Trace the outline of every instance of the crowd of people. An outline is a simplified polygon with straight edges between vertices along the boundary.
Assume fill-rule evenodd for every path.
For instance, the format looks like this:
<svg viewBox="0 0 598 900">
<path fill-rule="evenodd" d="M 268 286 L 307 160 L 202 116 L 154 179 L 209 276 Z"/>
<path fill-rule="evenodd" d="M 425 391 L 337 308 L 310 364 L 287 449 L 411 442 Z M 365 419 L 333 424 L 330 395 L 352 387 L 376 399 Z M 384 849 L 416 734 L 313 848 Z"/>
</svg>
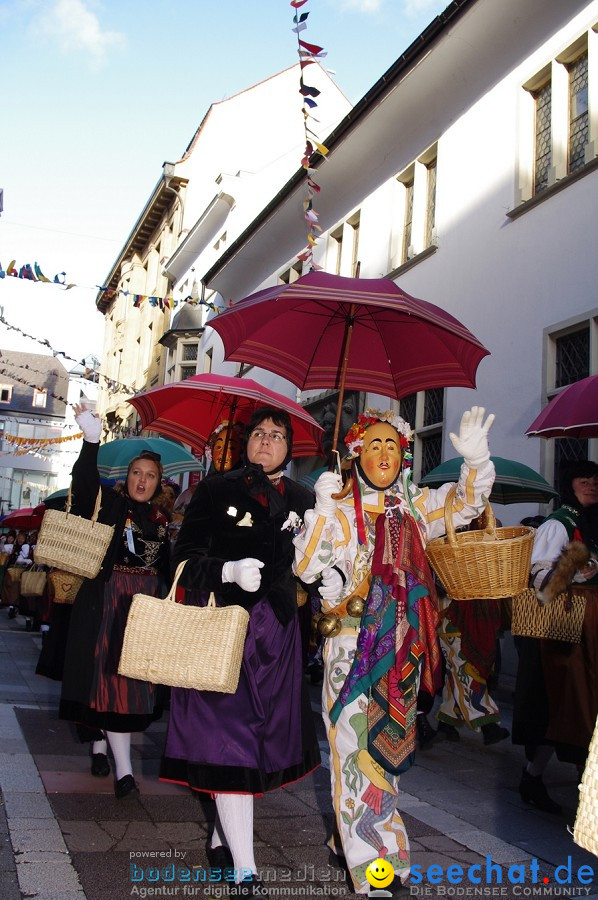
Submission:
<svg viewBox="0 0 598 900">
<path fill-rule="evenodd" d="M 72 475 L 76 514 L 90 518 L 98 491 L 102 492 L 99 521 L 115 528 L 98 576 L 83 581 L 72 606 L 53 609 L 37 672 L 62 680 L 59 716 L 75 725 L 78 739 L 89 743 L 92 776 L 113 778 L 117 800 L 138 795 L 131 757 L 131 733 L 145 730 L 168 709 L 168 724 L 160 777 L 215 799 L 216 817 L 206 850 L 209 864 L 229 874 L 232 896 L 264 896 L 253 849 L 254 798 L 308 776 L 320 763 L 306 676 L 310 627 L 317 623 L 317 654 L 322 662 L 322 713 L 330 748 L 331 797 L 337 824 L 329 841 L 331 864 L 346 867 L 357 893 L 368 894 L 367 867 L 380 856 L 393 866 L 392 894 L 404 892 L 410 869 L 409 837 L 399 811 L 398 779 L 413 763 L 416 752 L 441 739 L 459 741 L 461 726 L 480 731 L 486 746 L 509 738 L 491 691 L 499 666 L 498 637 L 509 624 L 509 605 L 499 601 L 454 601 L 432 573 L 425 552 L 429 541 L 445 533 L 445 500 L 453 484 L 423 489 L 411 482 L 410 425 L 392 411 L 365 410 L 348 429 L 343 472 L 323 472 L 312 493 L 284 474 L 293 457 L 293 426 L 287 412 L 261 406 L 245 425 L 220 422 L 210 439 L 211 467 L 195 489 L 180 493 L 179 484 L 164 478 L 160 456 L 146 451 L 130 461 L 125 482 L 111 487 L 101 484 L 96 463 L 102 424 L 89 410 L 76 406 L 76 419 L 85 439 Z M 574 585 L 587 599 L 580 644 L 520 637 L 516 642 L 519 658 L 512 740 L 526 749 L 520 789 L 522 800 L 555 815 L 561 811 L 541 779 L 552 753 L 582 770 L 598 711 L 598 464 L 584 461 L 570 465 L 563 474 L 561 504 L 535 532 L 531 579 L 541 597 L 570 541 L 579 541 L 589 549 L 589 561 L 574 573 Z M 160 686 L 119 675 L 118 664 L 133 594 L 166 595 L 176 567 L 183 562 L 184 602 L 204 606 L 212 592 L 219 605 L 241 604 L 250 614 L 239 683 L 233 694 Z M 452 511 L 454 528 L 476 527 L 496 477 L 487 439 L 494 417 L 477 406 L 463 414 L 458 433 L 449 436 L 463 460 Z M 11 566 L 33 560 L 25 535 L 8 534 L 0 547 Z M 1 600 L 13 611 L 5 575 Z M 437 729 L 428 720 L 436 704 Z"/>
</svg>

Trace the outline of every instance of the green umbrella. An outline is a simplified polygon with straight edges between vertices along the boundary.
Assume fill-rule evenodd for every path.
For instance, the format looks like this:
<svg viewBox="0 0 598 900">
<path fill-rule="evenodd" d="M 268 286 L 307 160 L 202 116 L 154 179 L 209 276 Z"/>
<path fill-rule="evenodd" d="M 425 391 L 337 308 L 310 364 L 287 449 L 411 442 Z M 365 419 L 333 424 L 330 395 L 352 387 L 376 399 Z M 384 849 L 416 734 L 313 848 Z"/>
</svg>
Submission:
<svg viewBox="0 0 598 900">
<path fill-rule="evenodd" d="M 548 502 L 559 494 L 541 475 L 531 468 L 517 461 L 495 456 L 491 456 L 496 470 L 496 477 L 489 500 L 502 505 L 517 503 Z M 428 472 L 418 483 L 423 486 L 437 487 L 444 483 L 458 480 L 463 457 L 456 457 L 448 460 Z"/>
<path fill-rule="evenodd" d="M 202 469 L 202 463 L 187 450 L 173 441 L 161 437 L 157 438 L 131 438 L 112 441 L 101 445 L 98 452 L 98 471 L 102 477 L 112 479 L 120 479 L 126 477 L 129 462 L 143 451 L 150 451 L 160 455 L 160 460 L 164 470 L 164 475 L 170 477 L 189 471 L 197 471 Z"/>
</svg>

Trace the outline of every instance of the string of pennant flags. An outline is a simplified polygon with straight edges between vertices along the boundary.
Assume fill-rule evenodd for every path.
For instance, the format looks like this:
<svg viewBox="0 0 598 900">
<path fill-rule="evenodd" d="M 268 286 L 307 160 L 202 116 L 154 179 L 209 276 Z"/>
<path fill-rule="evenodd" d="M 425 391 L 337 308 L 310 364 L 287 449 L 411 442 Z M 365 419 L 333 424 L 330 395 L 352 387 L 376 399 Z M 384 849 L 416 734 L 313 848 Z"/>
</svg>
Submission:
<svg viewBox="0 0 598 900">
<path fill-rule="evenodd" d="M 313 204 L 314 198 L 319 194 L 321 189 L 314 178 L 316 170 L 310 164 L 310 160 L 316 151 L 324 160 L 330 150 L 319 141 L 315 132 L 311 127 L 311 122 L 319 122 L 311 114 L 318 104 L 316 99 L 321 92 L 316 88 L 306 83 L 303 73 L 306 67 L 326 57 L 327 53 L 322 47 L 305 41 L 300 36 L 307 28 L 308 11 L 298 12 L 309 0 L 291 0 L 290 4 L 295 10 L 293 18 L 294 26 L 292 30 L 297 36 L 298 52 L 300 63 L 300 87 L 299 92 L 303 98 L 302 114 L 303 113 L 305 133 L 305 149 L 301 164 L 306 172 L 306 181 L 307 195 L 303 201 L 304 218 L 307 224 L 307 247 L 296 257 L 315 271 L 323 268 L 314 262 L 314 251 L 317 241 L 316 232 L 321 233 L 322 229 L 318 221 L 319 216 Z"/>
<path fill-rule="evenodd" d="M 87 380 L 95 381 L 99 378 L 103 379 L 109 393 L 127 393 L 133 395 L 138 392 L 138 388 L 133 388 L 105 375 L 99 371 L 86 368 L 81 377 Z M 48 340 L 39 338 L 26 332 L 17 326 L 10 324 L 1 313 L 0 316 L 0 323 L 10 330 L 16 331 L 23 336 L 51 350 L 54 356 L 62 356 L 64 359 L 78 364 L 80 361 L 70 356 L 66 352 L 54 350 Z M 37 387 L 27 380 L 20 378 L 9 371 L 0 369 L 0 373 L 4 374 L 13 379 L 28 386 Z M 42 372 L 26 365 L 22 367 L 7 361 L 11 368 L 23 368 L 47 377 L 47 372 Z M 48 392 L 53 398 L 66 403 L 67 399 Z M 46 388 L 37 388 L 42 391 Z"/>
<path fill-rule="evenodd" d="M 14 258 L 5 271 L 0 262 L 0 279 L 11 277 L 30 281 L 57 285 L 67 290 L 76 287 L 97 291 L 108 300 L 112 299 L 119 295 L 130 297 L 134 308 L 140 308 L 146 301 L 151 306 L 164 311 L 177 308 L 184 303 L 193 306 L 204 306 L 217 315 L 222 308 L 211 302 L 201 298 L 195 298 L 190 295 L 183 299 L 176 299 L 171 296 L 164 297 L 137 293 L 122 289 L 115 289 L 97 285 L 91 287 L 66 282 L 66 272 L 61 272 L 56 274 L 53 279 L 46 277 L 37 262 L 25 264 L 17 268 Z"/>
</svg>

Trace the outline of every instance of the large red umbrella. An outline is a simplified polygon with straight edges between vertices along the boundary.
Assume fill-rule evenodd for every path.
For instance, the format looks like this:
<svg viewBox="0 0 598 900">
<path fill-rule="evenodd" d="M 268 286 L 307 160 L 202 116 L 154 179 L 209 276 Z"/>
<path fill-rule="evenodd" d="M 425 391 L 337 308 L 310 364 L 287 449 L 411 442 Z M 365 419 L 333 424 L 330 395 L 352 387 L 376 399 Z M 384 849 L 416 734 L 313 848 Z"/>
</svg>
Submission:
<svg viewBox="0 0 598 900">
<path fill-rule="evenodd" d="M 546 406 L 525 432 L 529 436 L 538 436 L 546 438 L 575 438 L 580 439 L 598 437 L 598 375 L 593 375 L 571 384 L 564 388 Z"/>
<path fill-rule="evenodd" d="M 128 400 L 139 412 L 142 426 L 181 441 L 197 450 L 203 450 L 214 428 L 223 420 L 247 422 L 256 407 L 274 406 L 287 412 L 291 418 L 293 429 L 293 452 L 295 456 L 312 456 L 323 455 L 321 440 L 324 431 L 307 410 L 285 396 L 262 386 L 252 379 L 211 374 L 193 376 L 183 381 L 155 387 Z"/>
<path fill-rule="evenodd" d="M 45 510 L 45 506 L 43 503 L 34 508 L 23 508 L 11 511 L 2 520 L 1 527 L 17 530 L 27 530 L 38 529 L 41 525 L 42 520 Z"/>
<path fill-rule="evenodd" d="M 257 365 L 281 375 L 302 389 L 337 388 L 342 396 L 345 389 L 369 391 L 389 397 L 401 398 L 416 391 L 448 386 L 475 387 L 475 375 L 479 361 L 490 352 L 452 315 L 431 303 L 412 297 L 400 289 L 392 280 L 348 278 L 323 272 L 311 272 L 289 285 L 279 285 L 253 294 L 211 319 L 208 324 L 218 332 L 224 343 L 226 359 Z M 336 447 L 341 406 L 339 401 L 333 446 Z"/>
</svg>

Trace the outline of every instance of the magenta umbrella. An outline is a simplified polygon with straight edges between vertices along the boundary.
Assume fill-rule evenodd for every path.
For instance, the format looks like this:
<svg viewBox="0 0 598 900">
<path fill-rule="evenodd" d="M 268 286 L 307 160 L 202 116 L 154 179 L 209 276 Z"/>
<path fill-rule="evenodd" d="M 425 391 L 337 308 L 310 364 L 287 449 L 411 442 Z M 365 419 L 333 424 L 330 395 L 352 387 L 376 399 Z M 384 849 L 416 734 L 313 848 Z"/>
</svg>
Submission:
<svg viewBox="0 0 598 900">
<path fill-rule="evenodd" d="M 22 508 L 8 513 L 2 520 L 2 527 L 17 530 L 25 530 L 38 529 L 41 525 L 46 506 L 43 503 L 34 508 Z"/>
<path fill-rule="evenodd" d="M 246 423 L 256 407 L 273 406 L 288 413 L 293 427 L 293 451 L 295 456 L 314 456 L 323 455 L 321 442 L 323 430 L 307 410 L 284 395 L 264 387 L 252 379 L 214 374 L 195 375 L 183 381 L 156 387 L 137 395 L 128 401 L 138 410 L 142 426 L 183 442 L 197 450 L 204 450 L 214 428 L 224 419 Z"/>
<path fill-rule="evenodd" d="M 321 388 L 339 389 L 340 394 L 333 446 L 337 444 L 342 399 L 345 389 L 368 391 L 399 399 L 416 391 L 448 386 L 475 387 L 475 375 L 479 361 L 490 352 L 456 318 L 433 304 L 410 296 L 389 279 L 348 278 L 323 272 L 311 272 L 289 285 L 283 284 L 253 294 L 211 319 L 208 324 L 218 332 L 224 344 L 225 358 L 259 366 L 283 376 L 303 390 Z"/>
<path fill-rule="evenodd" d="M 580 439 L 598 437 L 598 375 L 593 375 L 571 384 L 561 390 L 558 395 L 554 396 L 526 431 L 526 435 L 547 438 L 575 438 Z"/>
</svg>

